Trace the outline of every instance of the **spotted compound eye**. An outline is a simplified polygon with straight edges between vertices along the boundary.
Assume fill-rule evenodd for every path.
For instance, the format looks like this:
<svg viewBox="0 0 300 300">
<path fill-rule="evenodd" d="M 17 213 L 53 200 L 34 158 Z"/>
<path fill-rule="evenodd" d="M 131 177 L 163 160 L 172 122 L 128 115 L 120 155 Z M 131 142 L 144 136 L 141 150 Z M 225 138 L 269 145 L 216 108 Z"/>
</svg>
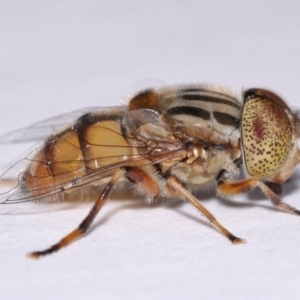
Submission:
<svg viewBox="0 0 300 300">
<path fill-rule="evenodd" d="M 288 116 L 288 108 L 284 101 L 274 94 L 266 90 L 258 89 L 251 89 L 244 92 L 244 103 L 242 115 L 241 130 L 244 159 L 247 171 L 250 176 L 258 178 L 266 178 L 272 176 L 280 167 L 286 159 L 290 149 L 292 141 L 293 129 L 291 122 Z"/>
</svg>

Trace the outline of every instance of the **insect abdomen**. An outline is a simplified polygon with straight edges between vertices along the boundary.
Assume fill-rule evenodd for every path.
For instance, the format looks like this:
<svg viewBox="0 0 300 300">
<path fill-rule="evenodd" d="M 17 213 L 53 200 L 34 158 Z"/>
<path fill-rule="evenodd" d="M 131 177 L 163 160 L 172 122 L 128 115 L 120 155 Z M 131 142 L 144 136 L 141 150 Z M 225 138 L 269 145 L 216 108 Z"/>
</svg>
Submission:
<svg viewBox="0 0 300 300">
<path fill-rule="evenodd" d="M 132 156 L 132 148 L 128 143 L 122 133 L 121 122 L 122 110 L 118 114 L 114 111 L 110 113 L 108 112 L 101 115 L 86 115 L 80 118 L 75 125 L 55 136 L 50 137 L 30 165 L 24 177 L 28 190 L 32 190 L 34 195 L 42 194 L 47 192 L 47 187 L 55 185 L 61 185 L 93 171 L 101 167 L 110 165 L 127 159 Z M 104 175 L 109 176 L 109 171 Z"/>
</svg>

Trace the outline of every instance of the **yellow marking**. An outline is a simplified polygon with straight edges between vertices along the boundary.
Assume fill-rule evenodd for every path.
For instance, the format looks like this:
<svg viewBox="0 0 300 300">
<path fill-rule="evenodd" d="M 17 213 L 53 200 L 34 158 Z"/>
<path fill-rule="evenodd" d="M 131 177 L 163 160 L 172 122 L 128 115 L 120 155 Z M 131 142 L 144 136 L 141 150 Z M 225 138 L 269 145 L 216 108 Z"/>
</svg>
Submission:
<svg viewBox="0 0 300 300">
<path fill-rule="evenodd" d="M 50 164 L 49 165 L 52 175 L 60 174 L 69 172 L 73 172 L 71 177 L 73 177 L 85 174 L 82 171 L 76 172 L 75 171 L 79 170 L 84 167 L 82 156 L 82 150 L 81 152 L 78 136 L 75 131 L 70 130 L 58 137 L 48 141 L 45 149 L 47 160 Z"/>
<path fill-rule="evenodd" d="M 126 140 L 122 135 L 119 122 L 114 120 L 107 121 L 102 121 L 98 122 L 87 128 L 84 134 L 84 139 L 89 143 L 84 150 L 84 157 L 87 162 L 87 166 L 93 169 L 119 162 L 128 159 L 128 156 L 132 156 L 132 149 L 129 145 Z"/>
</svg>

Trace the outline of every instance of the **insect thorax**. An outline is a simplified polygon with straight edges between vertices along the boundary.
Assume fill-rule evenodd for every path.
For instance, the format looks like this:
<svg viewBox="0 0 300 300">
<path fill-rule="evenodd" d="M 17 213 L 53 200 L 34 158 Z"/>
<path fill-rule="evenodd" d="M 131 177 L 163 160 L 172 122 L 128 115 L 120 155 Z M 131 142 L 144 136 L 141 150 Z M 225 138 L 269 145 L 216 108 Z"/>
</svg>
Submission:
<svg viewBox="0 0 300 300">
<path fill-rule="evenodd" d="M 128 127 L 138 140 L 144 140 L 149 146 L 146 151 L 142 149 L 141 156 L 158 151 L 166 153 L 175 149 L 184 149 L 185 153 L 182 158 L 168 159 L 158 164 L 162 174 L 177 176 L 180 181 L 192 186 L 206 185 L 220 176 L 227 177 L 233 177 L 237 174 L 241 164 L 240 137 L 240 122 L 241 106 L 236 96 L 221 90 L 212 91 L 199 87 L 191 86 L 187 88 L 150 90 L 140 93 L 130 101 L 127 122 Z"/>
</svg>

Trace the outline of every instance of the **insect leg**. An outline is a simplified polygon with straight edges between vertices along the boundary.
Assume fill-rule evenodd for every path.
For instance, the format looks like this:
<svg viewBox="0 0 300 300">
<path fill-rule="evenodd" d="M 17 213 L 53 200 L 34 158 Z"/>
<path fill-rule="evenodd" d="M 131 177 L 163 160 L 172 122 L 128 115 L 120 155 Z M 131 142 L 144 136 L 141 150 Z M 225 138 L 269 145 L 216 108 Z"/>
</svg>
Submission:
<svg viewBox="0 0 300 300">
<path fill-rule="evenodd" d="M 197 208 L 201 213 L 209 222 L 229 239 L 232 243 L 233 244 L 239 244 L 247 242 L 243 239 L 239 238 L 235 236 L 219 223 L 213 215 L 200 203 L 196 197 L 195 197 L 180 184 L 175 178 L 176 177 L 169 177 L 167 181 L 167 185 L 169 192 L 177 196 L 179 196 L 183 198 L 189 202 Z"/>
<path fill-rule="evenodd" d="M 250 190 L 256 187 L 260 188 L 265 195 L 272 203 L 276 207 L 281 210 L 291 213 L 295 214 L 300 215 L 300 211 L 281 201 L 280 197 L 273 192 L 267 185 L 256 178 L 250 178 L 245 180 L 237 181 L 233 181 L 223 182 L 219 183 L 218 188 L 218 193 L 222 196 L 233 196 Z"/>
<path fill-rule="evenodd" d="M 135 167 L 126 167 L 125 169 L 125 173 L 124 175 L 127 179 L 136 184 L 139 189 L 148 196 L 152 198 L 156 197 L 160 192 L 160 187 L 157 182 L 157 181 L 153 179 L 153 176 L 149 175 L 154 172 L 150 168 L 147 173 L 145 170 Z"/>
<path fill-rule="evenodd" d="M 67 235 L 57 243 L 43 251 L 37 251 L 27 254 L 31 258 L 37 259 L 41 256 L 47 255 L 57 251 L 73 242 L 77 239 L 85 234 L 89 228 L 99 211 L 104 204 L 108 197 L 113 187 L 119 179 L 123 176 L 124 172 L 122 169 L 119 169 L 114 175 L 104 189 L 87 216 L 80 224 L 77 228 Z"/>
</svg>

